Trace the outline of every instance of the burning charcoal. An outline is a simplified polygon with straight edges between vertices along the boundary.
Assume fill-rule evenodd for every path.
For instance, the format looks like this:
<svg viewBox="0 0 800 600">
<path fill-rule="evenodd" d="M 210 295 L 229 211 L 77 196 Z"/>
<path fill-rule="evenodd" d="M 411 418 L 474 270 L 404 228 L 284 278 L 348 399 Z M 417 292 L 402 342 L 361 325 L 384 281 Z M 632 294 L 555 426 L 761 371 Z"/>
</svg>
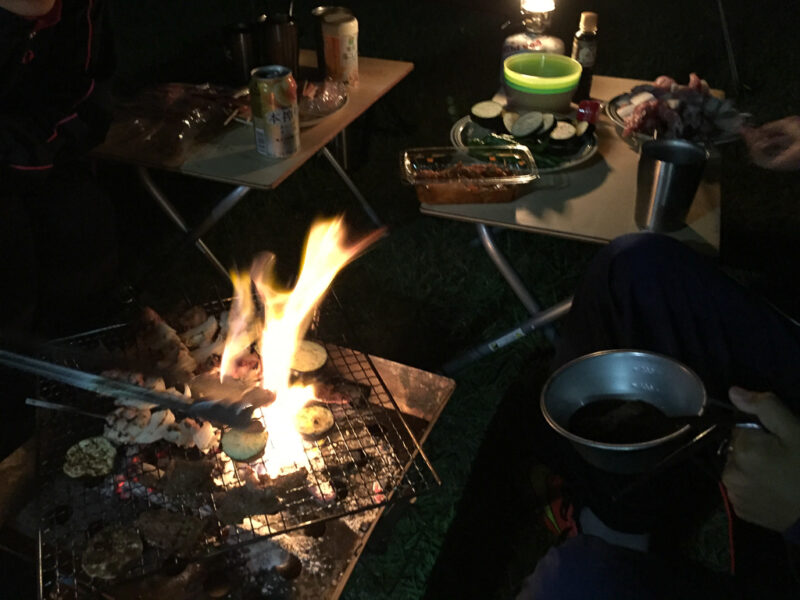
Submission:
<svg viewBox="0 0 800 600">
<path fill-rule="evenodd" d="M 323 537 L 326 531 L 326 521 L 318 521 L 308 525 L 302 529 L 303 534 L 310 537 L 320 538 Z"/>
<path fill-rule="evenodd" d="M 152 509 L 140 514 L 135 523 L 145 542 L 154 547 L 174 553 L 178 557 L 191 554 L 208 525 L 207 521 L 191 516 L 179 514 L 163 509 Z"/>
<path fill-rule="evenodd" d="M 288 556 L 284 562 L 276 566 L 275 569 L 284 579 L 289 580 L 296 579 L 300 574 L 302 570 L 302 564 L 300 560 L 296 555 L 289 553 Z"/>
<path fill-rule="evenodd" d="M 113 579 L 125 572 L 134 563 L 141 558 L 143 550 L 143 543 L 134 528 L 113 525 L 101 530 L 90 538 L 82 555 L 81 563 L 83 569 L 90 577 L 108 580 Z"/>
<path fill-rule="evenodd" d="M 231 525 L 240 523 L 247 517 L 254 515 L 275 514 L 284 507 L 272 489 L 260 489 L 247 485 L 232 489 L 222 493 L 214 493 L 213 497 L 217 507 L 217 516 L 223 524 Z"/>
<path fill-rule="evenodd" d="M 166 468 L 163 477 L 159 482 L 157 487 L 167 495 L 193 494 L 210 488 L 211 477 L 214 466 L 210 460 L 192 461 L 184 460 L 179 458 L 172 458 Z"/>
</svg>

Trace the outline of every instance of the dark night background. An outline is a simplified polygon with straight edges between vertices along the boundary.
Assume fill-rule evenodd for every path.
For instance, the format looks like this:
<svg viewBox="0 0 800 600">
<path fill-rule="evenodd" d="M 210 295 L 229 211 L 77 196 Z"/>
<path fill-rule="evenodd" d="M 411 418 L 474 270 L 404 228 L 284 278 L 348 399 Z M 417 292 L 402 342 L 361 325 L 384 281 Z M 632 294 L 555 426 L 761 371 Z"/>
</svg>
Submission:
<svg viewBox="0 0 800 600">
<path fill-rule="evenodd" d="M 526 315 L 474 239 L 473 226 L 421 216 L 413 189 L 401 185 L 397 168 L 399 152 L 408 147 L 448 144 L 450 127 L 477 101 L 489 98 L 497 90 L 502 40 L 513 31 L 500 26 L 518 14 L 518 0 L 354 0 L 341 3 L 352 8 L 359 21 L 359 51 L 364 56 L 412 61 L 415 71 L 350 128 L 352 177 L 390 228 L 390 237 L 339 275 L 335 285 L 341 300 L 359 314 L 354 326 L 359 349 L 431 371 L 461 349 L 500 332 Z M 508 598 L 548 546 L 547 536 L 530 505 L 526 487 L 530 439 L 504 439 L 510 423 L 524 417 L 536 397 L 507 394 L 518 379 L 546 375 L 550 346 L 537 334 L 456 375 L 457 388 L 426 447 L 445 483 L 440 490 L 392 513 L 390 522 L 369 544 L 343 595 L 349 600 L 387 598 Z M 732 97 L 756 124 L 800 112 L 800 79 L 797 75 L 797 26 L 800 22 L 800 2 L 724 0 L 742 88 L 733 90 L 716 0 L 680 0 L 656 3 L 637 0 L 558 0 L 549 34 L 561 37 L 569 48 L 582 10 L 599 13 L 598 58 L 595 73 L 650 80 L 665 73 L 684 83 L 692 70 Z M 285 10 L 285 3 L 232 0 L 111 0 L 117 54 L 116 93 L 126 95 L 153 81 L 224 81 L 223 27 L 259 13 Z M 745 149 L 735 144 L 724 148 L 721 264 L 788 306 L 796 296 L 792 260 L 797 244 L 798 175 L 767 173 L 748 164 Z M 204 239 L 226 264 L 246 264 L 256 252 L 269 248 L 292 264 L 313 216 L 346 211 L 356 229 L 370 226 L 327 163 L 316 157 L 273 193 L 252 193 Z M 106 164 L 99 172 L 116 205 L 123 274 L 133 273 L 177 244 L 180 236 L 142 189 L 130 169 Z M 544 305 L 567 296 L 597 245 L 511 232 L 501 238 L 501 247 Z M 176 293 L 202 299 L 219 276 L 193 251 L 173 257 L 180 266 L 169 279 L 144 282 L 148 293 L 162 300 Z M 228 187 L 157 172 L 156 176 L 183 213 L 198 220 Z M 698 560 L 718 569 L 726 541 L 711 530 Z M 312 47 L 310 10 L 317 2 L 294 2 L 303 47 Z M 496 469 L 500 459 L 510 461 L 509 469 Z"/>
</svg>

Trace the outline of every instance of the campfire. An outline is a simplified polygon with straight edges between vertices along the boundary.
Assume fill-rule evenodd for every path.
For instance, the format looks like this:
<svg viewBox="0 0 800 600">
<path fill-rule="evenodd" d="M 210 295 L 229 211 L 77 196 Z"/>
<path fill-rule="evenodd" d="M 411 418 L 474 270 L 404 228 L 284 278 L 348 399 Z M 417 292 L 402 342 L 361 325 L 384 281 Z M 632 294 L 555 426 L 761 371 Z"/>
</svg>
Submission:
<svg viewBox="0 0 800 600">
<path fill-rule="evenodd" d="M 292 358 L 307 332 L 313 312 L 339 270 L 378 239 L 383 232 L 378 231 L 348 246 L 342 218 L 315 223 L 309 233 L 296 285 L 290 290 L 283 288 L 278 281 L 274 270 L 276 259 L 272 253 L 256 257 L 249 273 L 233 274 L 235 294 L 230 317 L 231 323 L 220 367 L 220 380 L 235 372 L 235 359 L 249 348 L 254 323 L 258 323 L 256 331 L 261 372 L 261 387 L 275 395 L 275 400 L 268 406 L 257 411 L 256 417 L 260 419 L 269 435 L 264 460 L 269 477 L 276 477 L 286 470 L 308 467 L 303 440 L 294 425 L 295 417 L 305 404 L 316 397 L 313 387 L 292 383 Z M 263 311 L 260 320 L 253 296 L 254 288 Z"/>
<path fill-rule="evenodd" d="M 259 255 L 247 272 L 233 273 L 234 298 L 192 307 L 170 322 L 148 308 L 142 323 L 125 324 L 71 338 L 69 343 L 85 348 L 103 347 L 112 353 L 167 347 L 173 359 L 168 362 L 152 357 L 164 379 L 122 372 L 113 375 L 174 395 L 188 405 L 210 399 L 256 405 L 249 428 L 222 427 L 160 408 L 77 392 L 71 387 L 44 380 L 40 396 L 100 418 L 51 411 L 41 415 L 42 449 L 42 481 L 47 491 L 42 509 L 42 581 L 58 590 L 65 580 L 105 589 L 121 578 L 139 577 L 163 570 L 165 560 L 179 556 L 184 560 L 239 548 L 265 538 L 289 540 L 294 533 L 333 519 L 347 519 L 401 497 L 413 496 L 434 485 L 432 468 L 419 465 L 420 447 L 368 355 L 349 348 L 314 338 L 310 324 L 336 274 L 380 237 L 379 231 L 350 244 L 341 218 L 312 225 L 296 282 L 289 290 L 276 279 L 274 254 Z M 79 472 L 88 453 L 105 449 L 112 442 L 108 472 L 90 468 L 91 477 Z M 93 548 L 124 543 L 130 555 L 116 564 Z M 297 357 L 308 355 L 315 359 L 300 366 Z"/>
</svg>

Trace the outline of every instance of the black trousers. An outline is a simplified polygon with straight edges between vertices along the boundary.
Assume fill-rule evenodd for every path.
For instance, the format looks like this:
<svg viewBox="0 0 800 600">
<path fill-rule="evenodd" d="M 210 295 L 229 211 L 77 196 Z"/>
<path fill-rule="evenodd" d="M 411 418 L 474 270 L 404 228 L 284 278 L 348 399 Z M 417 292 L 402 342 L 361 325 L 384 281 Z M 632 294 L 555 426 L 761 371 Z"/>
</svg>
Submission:
<svg viewBox="0 0 800 600">
<path fill-rule="evenodd" d="M 554 361 L 554 368 L 584 354 L 600 350 L 625 348 L 648 350 L 672 356 L 696 371 L 705 383 L 709 396 L 727 402 L 727 390 L 732 384 L 755 390 L 773 391 L 798 413 L 800 408 L 800 327 L 765 301 L 727 276 L 714 262 L 669 237 L 655 234 L 634 234 L 618 238 L 598 253 L 576 290 L 572 309 L 565 321 Z M 563 439 L 557 439 L 545 430 L 542 434 L 549 437 L 547 459 L 568 478 L 580 504 L 589 505 L 608 525 L 624 531 L 659 531 L 654 543 L 668 547 L 693 520 L 719 502 L 718 477 L 722 464 L 711 448 L 662 474 L 639 489 L 620 498 L 618 493 L 631 483 L 631 478 L 602 472 L 583 462 Z M 763 597 L 786 597 L 780 593 L 794 588 L 780 535 L 736 520 L 734 528 L 740 574 L 777 593 Z"/>
</svg>

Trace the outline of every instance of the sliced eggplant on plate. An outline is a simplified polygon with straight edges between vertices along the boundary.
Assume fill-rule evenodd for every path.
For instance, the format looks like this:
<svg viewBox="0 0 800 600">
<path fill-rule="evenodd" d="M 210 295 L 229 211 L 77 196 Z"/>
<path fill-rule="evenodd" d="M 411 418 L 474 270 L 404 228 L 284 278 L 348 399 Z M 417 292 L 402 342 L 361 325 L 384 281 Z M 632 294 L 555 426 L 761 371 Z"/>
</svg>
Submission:
<svg viewBox="0 0 800 600">
<path fill-rule="evenodd" d="M 515 123 L 520 118 L 520 114 L 516 112 L 503 110 L 502 117 L 503 122 L 505 130 L 510 134 Z"/>
<path fill-rule="evenodd" d="M 471 119 L 479 125 L 491 131 L 499 131 L 503 124 L 503 106 L 496 102 L 489 100 L 479 102 L 473 105 L 470 112 Z"/>
<path fill-rule="evenodd" d="M 515 137 L 528 137 L 537 134 L 542 127 L 543 121 L 543 114 L 537 111 L 533 111 L 524 114 L 519 117 L 513 125 L 510 132 Z"/>
<path fill-rule="evenodd" d="M 542 126 L 538 134 L 542 136 L 548 135 L 554 129 L 556 125 L 556 118 L 554 114 L 550 113 L 544 113 L 542 116 Z"/>
</svg>

